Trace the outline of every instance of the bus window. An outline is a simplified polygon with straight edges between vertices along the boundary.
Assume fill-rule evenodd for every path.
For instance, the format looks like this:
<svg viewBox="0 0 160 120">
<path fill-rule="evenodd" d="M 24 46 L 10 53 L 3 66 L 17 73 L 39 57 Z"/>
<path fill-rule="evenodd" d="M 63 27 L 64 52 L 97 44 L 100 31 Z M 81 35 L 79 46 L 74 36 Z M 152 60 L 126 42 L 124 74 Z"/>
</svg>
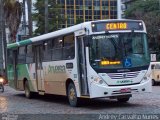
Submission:
<svg viewBox="0 0 160 120">
<path fill-rule="evenodd" d="M 63 59 L 73 59 L 75 55 L 75 46 L 74 39 L 74 35 L 73 34 L 71 35 L 65 36 L 64 39 L 63 54 Z"/>
<path fill-rule="evenodd" d="M 28 45 L 26 49 L 27 49 L 26 54 L 26 63 L 33 63 L 34 61 L 34 60 L 33 57 L 34 59 L 33 52 L 32 48 L 33 50 L 32 45 Z"/>
<path fill-rule="evenodd" d="M 52 60 L 61 60 L 62 58 L 62 49 L 63 41 L 62 37 L 58 38 L 57 38 L 53 40 L 52 53 Z"/>
<path fill-rule="evenodd" d="M 23 64 L 21 63 L 26 63 L 26 47 L 24 45 L 23 47 L 19 47 L 18 54 L 18 63 Z"/>
<path fill-rule="evenodd" d="M 134 49 L 132 50 L 134 50 L 133 53 L 135 54 L 139 53 L 143 53 L 143 48 L 144 50 L 143 45 L 143 43 L 141 34 L 139 33 L 140 34 L 135 34 L 134 37 L 134 41 L 133 39 L 132 44 Z"/>
<path fill-rule="evenodd" d="M 43 61 L 51 61 L 51 49 L 52 41 L 46 41 L 43 45 L 44 48 L 43 53 Z"/>
</svg>

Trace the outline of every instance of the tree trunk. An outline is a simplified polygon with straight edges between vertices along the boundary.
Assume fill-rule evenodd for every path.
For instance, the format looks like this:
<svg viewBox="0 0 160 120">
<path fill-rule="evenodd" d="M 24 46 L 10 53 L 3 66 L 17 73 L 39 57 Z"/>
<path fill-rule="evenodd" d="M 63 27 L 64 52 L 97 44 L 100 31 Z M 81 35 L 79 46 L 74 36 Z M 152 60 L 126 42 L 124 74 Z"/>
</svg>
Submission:
<svg viewBox="0 0 160 120">
<path fill-rule="evenodd" d="M 3 4 L 3 0 L 0 0 L 0 74 L 3 75 L 7 75 L 5 74 L 6 62 L 6 52 L 7 54 L 6 45 L 6 40 L 5 25 L 4 15 Z"/>
</svg>

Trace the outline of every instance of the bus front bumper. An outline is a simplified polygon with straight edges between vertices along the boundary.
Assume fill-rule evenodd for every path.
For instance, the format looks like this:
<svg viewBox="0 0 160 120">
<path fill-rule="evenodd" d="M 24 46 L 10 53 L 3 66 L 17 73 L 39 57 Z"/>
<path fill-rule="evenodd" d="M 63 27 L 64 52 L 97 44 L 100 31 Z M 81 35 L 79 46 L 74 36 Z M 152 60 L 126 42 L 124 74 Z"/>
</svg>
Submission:
<svg viewBox="0 0 160 120">
<path fill-rule="evenodd" d="M 90 98 L 106 97 L 122 96 L 129 95 L 136 93 L 152 92 L 152 89 L 151 80 L 149 80 L 143 83 L 133 85 L 121 86 L 112 86 L 111 88 L 111 86 L 96 84 L 97 83 L 92 83 L 90 89 Z"/>
</svg>

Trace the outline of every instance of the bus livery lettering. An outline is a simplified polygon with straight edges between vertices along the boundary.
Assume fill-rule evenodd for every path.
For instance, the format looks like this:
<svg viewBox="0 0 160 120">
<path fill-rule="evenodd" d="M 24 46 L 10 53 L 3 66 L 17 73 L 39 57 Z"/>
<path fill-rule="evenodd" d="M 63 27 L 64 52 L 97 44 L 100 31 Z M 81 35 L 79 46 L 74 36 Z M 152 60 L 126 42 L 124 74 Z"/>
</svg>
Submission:
<svg viewBox="0 0 160 120">
<path fill-rule="evenodd" d="M 58 66 L 51 66 L 49 65 L 48 69 L 48 73 L 64 73 L 65 71 L 65 66 L 64 65 L 60 66 L 62 65 Z"/>
</svg>

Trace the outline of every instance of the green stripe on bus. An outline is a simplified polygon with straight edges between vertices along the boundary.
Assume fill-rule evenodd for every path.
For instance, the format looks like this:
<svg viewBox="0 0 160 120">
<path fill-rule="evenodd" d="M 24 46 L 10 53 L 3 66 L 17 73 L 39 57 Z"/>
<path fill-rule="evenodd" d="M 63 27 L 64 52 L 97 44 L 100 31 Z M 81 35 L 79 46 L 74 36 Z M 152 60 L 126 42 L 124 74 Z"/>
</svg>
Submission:
<svg viewBox="0 0 160 120">
<path fill-rule="evenodd" d="M 8 49 L 13 48 L 15 48 L 19 46 L 26 45 L 31 43 L 33 42 L 29 39 L 25 40 L 19 42 L 8 44 L 7 47 Z"/>
<path fill-rule="evenodd" d="M 19 42 L 20 47 L 22 45 L 26 45 L 31 43 L 33 42 L 29 39 L 25 40 Z"/>
<path fill-rule="evenodd" d="M 14 48 L 18 46 L 18 44 L 16 43 L 10 43 L 12 44 L 7 44 L 7 48 Z"/>
</svg>

